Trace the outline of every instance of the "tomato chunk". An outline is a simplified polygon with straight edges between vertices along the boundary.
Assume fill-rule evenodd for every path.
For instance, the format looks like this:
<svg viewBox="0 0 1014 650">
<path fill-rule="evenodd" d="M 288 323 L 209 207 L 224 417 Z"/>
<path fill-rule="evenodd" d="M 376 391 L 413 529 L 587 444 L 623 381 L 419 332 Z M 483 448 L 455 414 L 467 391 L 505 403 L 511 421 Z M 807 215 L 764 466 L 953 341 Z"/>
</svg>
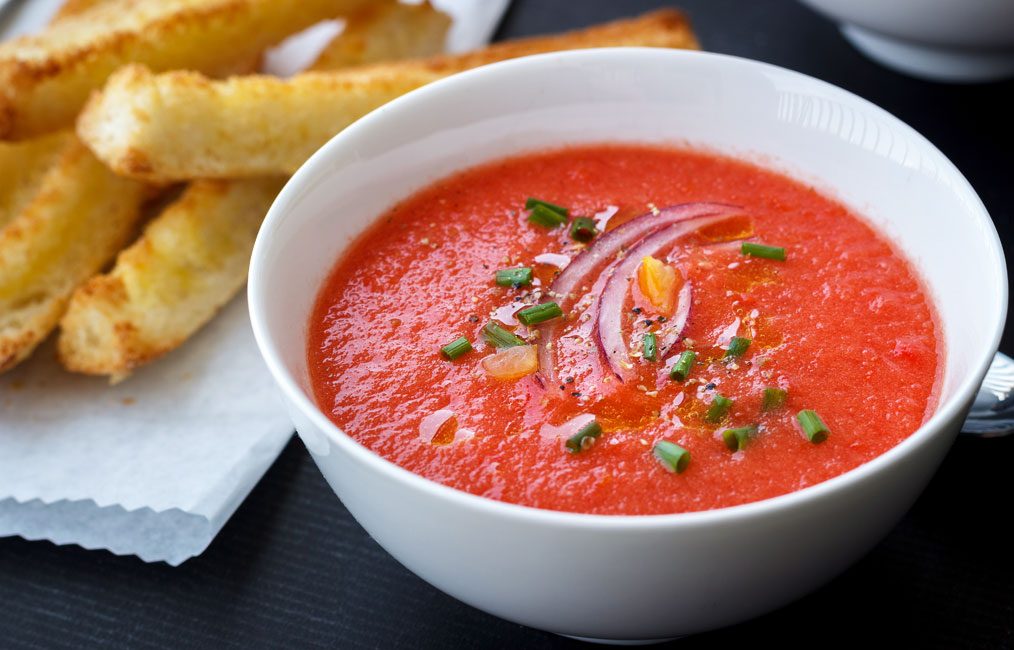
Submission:
<svg viewBox="0 0 1014 650">
<path fill-rule="evenodd" d="M 683 284 L 683 277 L 679 270 L 651 256 L 646 256 L 642 260 L 637 273 L 638 287 L 646 299 L 664 316 L 671 316 L 674 310 L 677 293 Z"/>
<path fill-rule="evenodd" d="M 482 360 L 482 364 L 487 374 L 496 379 L 503 380 L 515 380 L 538 371 L 537 351 L 534 345 L 524 345 L 499 349 L 495 354 L 487 356 Z"/>
</svg>

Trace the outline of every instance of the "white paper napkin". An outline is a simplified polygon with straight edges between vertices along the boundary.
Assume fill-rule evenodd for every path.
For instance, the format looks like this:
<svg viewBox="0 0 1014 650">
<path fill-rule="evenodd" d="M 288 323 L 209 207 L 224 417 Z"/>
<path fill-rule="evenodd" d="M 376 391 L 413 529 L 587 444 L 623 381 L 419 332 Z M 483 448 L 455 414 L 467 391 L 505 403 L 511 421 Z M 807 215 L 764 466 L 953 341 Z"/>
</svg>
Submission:
<svg viewBox="0 0 1014 650">
<path fill-rule="evenodd" d="M 278 455 L 293 431 L 254 343 L 244 298 L 238 298 L 185 346 L 112 388 L 104 380 L 68 374 L 57 365 L 51 340 L 18 368 L 0 377 L 0 536 L 12 535 L 136 555 L 147 561 L 164 561 L 175 566 L 203 551 Z M 447 49 L 457 51 L 476 48 L 489 40 L 510 0 L 434 0 L 434 4 L 455 18 Z M 312 51 L 341 27 L 316 29 L 316 35 L 289 43 L 271 58 L 272 69 L 284 71 L 312 58 Z M 46 23 L 61 0 L 31 0 L 15 13 L 1 37 L 28 32 Z"/>
</svg>

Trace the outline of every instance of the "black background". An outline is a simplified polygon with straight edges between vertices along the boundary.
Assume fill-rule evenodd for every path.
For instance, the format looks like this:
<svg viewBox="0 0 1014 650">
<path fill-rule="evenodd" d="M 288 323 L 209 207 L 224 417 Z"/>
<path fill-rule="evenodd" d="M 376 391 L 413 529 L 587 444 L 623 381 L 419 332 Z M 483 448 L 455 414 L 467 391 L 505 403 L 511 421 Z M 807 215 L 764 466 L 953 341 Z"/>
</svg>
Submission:
<svg viewBox="0 0 1014 650">
<path fill-rule="evenodd" d="M 499 620 L 455 601 L 414 577 L 379 548 L 351 518 L 324 482 L 299 441 L 294 440 L 204 555 L 176 568 L 98 552 L 12 538 L 0 539 L 0 647 L 192 647 L 541 648 L 578 646 L 575 642 Z M 958 440 L 923 497 L 886 540 L 860 562 L 823 589 L 786 608 L 743 625 L 678 641 L 681 650 L 737 645 L 826 646 L 902 643 L 907 647 L 963 647 L 1014 648 L 1014 563 L 1011 558 L 1011 464 L 1014 459 L 1014 440 Z M 925 134 L 966 174 L 992 214 L 1009 255 L 1014 140 L 1011 127 L 1013 83 L 965 86 L 938 85 L 906 78 L 876 66 L 851 49 L 831 23 L 790 0 L 683 0 L 705 49 L 762 60 L 818 77 L 872 100 Z M 666 3 L 623 0 L 515 0 L 496 37 L 507 38 L 579 27 L 647 10 Z M 1008 333 L 1001 349 L 1014 353 Z"/>
</svg>

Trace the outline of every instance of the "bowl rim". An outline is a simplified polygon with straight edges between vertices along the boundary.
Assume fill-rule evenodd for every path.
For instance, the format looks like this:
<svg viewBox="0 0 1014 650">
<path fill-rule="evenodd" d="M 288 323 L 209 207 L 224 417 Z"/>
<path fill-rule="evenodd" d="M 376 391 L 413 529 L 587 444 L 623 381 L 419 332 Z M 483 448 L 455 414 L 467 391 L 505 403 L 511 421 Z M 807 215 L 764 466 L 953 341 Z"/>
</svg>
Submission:
<svg viewBox="0 0 1014 650">
<path fill-rule="evenodd" d="M 251 259 L 248 287 L 249 308 L 255 340 L 267 366 L 286 398 L 331 442 L 355 460 L 391 480 L 463 508 L 514 520 L 607 530 L 617 530 L 702 525 L 728 520 L 770 516 L 820 500 L 889 469 L 939 435 L 947 423 L 955 419 L 976 391 L 998 347 L 1005 322 L 1002 317 L 994 324 L 991 340 L 954 391 L 915 432 L 887 451 L 841 474 L 802 489 L 751 502 L 707 510 L 662 514 L 635 515 L 595 514 L 553 510 L 495 500 L 448 486 L 414 473 L 370 450 L 333 423 L 302 388 L 283 362 L 265 321 L 269 303 L 262 296 L 262 278 L 267 276 L 266 252 L 274 245 L 268 234 L 290 214 L 290 205 L 302 192 L 306 180 L 328 166 L 329 157 L 352 135 L 380 124 L 412 106 L 415 102 L 471 84 L 473 80 L 512 72 L 517 68 L 538 68 L 546 64 L 583 63 L 604 59 L 607 64 L 644 57 L 668 58 L 680 64 L 694 65 L 697 60 L 712 60 L 724 65 L 752 68 L 761 73 L 785 76 L 833 94 L 882 119 L 938 157 L 941 167 L 954 182 L 954 190 L 966 192 L 991 250 L 1002 294 L 999 314 L 1006 314 L 1008 295 L 1006 264 L 999 236 L 985 206 L 966 178 L 936 146 L 906 123 L 872 102 L 830 83 L 779 66 L 736 56 L 697 51 L 642 47 L 612 47 L 553 52 L 503 61 L 455 74 L 412 91 L 367 114 L 330 139 L 295 172 L 274 201 L 258 233 Z M 333 168 L 323 174 L 337 173 Z"/>
</svg>

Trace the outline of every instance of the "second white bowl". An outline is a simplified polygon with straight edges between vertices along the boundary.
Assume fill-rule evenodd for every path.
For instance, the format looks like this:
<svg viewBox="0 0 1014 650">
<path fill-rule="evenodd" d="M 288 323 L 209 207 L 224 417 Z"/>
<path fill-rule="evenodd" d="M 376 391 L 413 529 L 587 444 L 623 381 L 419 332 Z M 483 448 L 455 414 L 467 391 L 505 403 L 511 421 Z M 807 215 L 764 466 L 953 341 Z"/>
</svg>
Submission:
<svg viewBox="0 0 1014 650">
<path fill-rule="evenodd" d="M 872 59 L 899 72 L 928 80 L 950 82 L 981 82 L 999 80 L 1014 76 L 1014 3 L 1009 0 L 801 0 L 807 4 L 841 23 L 842 33 L 855 47 Z"/>
</svg>

